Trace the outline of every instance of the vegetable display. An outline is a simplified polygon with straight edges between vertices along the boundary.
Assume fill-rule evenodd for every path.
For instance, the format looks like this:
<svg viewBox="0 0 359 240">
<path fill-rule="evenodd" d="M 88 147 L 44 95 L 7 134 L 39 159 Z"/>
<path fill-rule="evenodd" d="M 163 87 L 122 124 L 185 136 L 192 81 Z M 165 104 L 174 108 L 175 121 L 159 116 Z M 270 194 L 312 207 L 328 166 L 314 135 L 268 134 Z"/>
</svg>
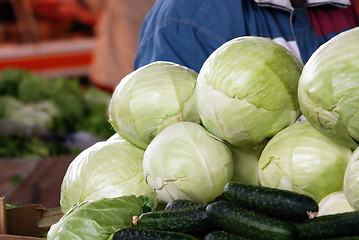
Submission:
<svg viewBox="0 0 359 240">
<path fill-rule="evenodd" d="M 297 88 L 302 66 L 299 60 L 288 50 L 272 40 L 265 38 L 248 36 L 236 38 L 225 43 L 213 52 L 204 63 L 198 75 L 196 89 L 196 96 L 199 113 L 204 126 L 213 134 L 237 147 L 255 146 L 274 136 L 279 131 L 296 121 L 300 113 L 297 95 Z"/>
<path fill-rule="evenodd" d="M 359 97 L 358 93 L 359 89 L 359 27 L 357 27 L 339 34 L 328 41 L 316 50 L 305 65 L 299 81 L 298 94 L 299 101 L 302 113 L 318 130 L 350 147 L 354 149 L 358 146 L 359 138 Z"/>
<path fill-rule="evenodd" d="M 110 121 L 113 127 L 124 139 L 145 149 L 154 137 L 163 129 L 173 123 L 181 121 L 191 121 L 196 123 L 200 123 L 200 119 L 197 110 L 195 98 L 193 93 L 196 83 L 197 73 L 190 69 L 180 65 L 169 62 L 163 62 L 159 61 L 147 65 L 134 71 L 121 80 L 114 92 L 112 96 L 109 108 L 109 113 Z"/>
<path fill-rule="evenodd" d="M 290 240 L 313 239 L 337 239 L 359 237 L 359 191 L 358 176 L 359 158 L 357 118 L 359 68 L 356 63 L 359 58 L 357 49 L 359 28 L 344 33 L 323 44 L 304 67 L 288 50 L 269 39 L 249 36 L 230 40 L 214 51 L 205 62 L 198 74 L 192 70 L 174 63 L 162 61 L 151 63 L 130 73 L 119 83 L 112 96 L 109 106 L 110 122 L 115 132 L 104 141 L 99 142 L 80 153 L 70 165 L 63 180 L 61 195 L 61 204 L 66 215 L 49 231 L 50 239 L 70 239 L 75 236 L 79 239 L 190 239 L 194 240 L 225 239 L 286 239 Z M 151 203 L 144 207 L 141 196 Z M 10 100 L 14 107 L 19 104 Z M 302 111 L 304 116 L 298 119 Z"/>
<path fill-rule="evenodd" d="M 265 146 L 259 146 L 255 148 L 241 148 L 235 147 L 231 144 L 227 144 L 232 153 L 233 161 L 233 175 L 231 180 L 246 184 L 260 185 L 258 174 L 258 163 L 259 157 L 264 147 Z"/>
<path fill-rule="evenodd" d="M 155 210 L 134 216 L 130 227 L 117 231 L 113 238 L 117 240 L 116 236 L 121 236 L 127 239 L 163 239 L 169 239 L 173 235 L 174 239 L 222 239 L 261 239 L 265 240 L 272 239 L 294 240 L 303 239 L 356 239 L 359 233 L 357 226 L 359 219 L 359 211 L 340 213 L 335 213 L 325 216 L 318 216 L 315 211 L 307 215 L 303 207 L 299 212 L 295 207 L 295 200 L 306 199 L 298 204 L 308 207 L 312 210 L 318 209 L 315 201 L 306 195 L 295 193 L 291 194 L 287 191 L 273 188 L 263 188 L 259 186 L 247 185 L 232 181 L 226 188 L 233 188 L 230 192 L 251 197 L 247 199 L 233 198 L 233 195 L 228 195 L 209 203 L 200 205 L 196 202 L 174 200 L 168 203 L 164 210 Z M 275 199 L 277 213 L 270 209 L 271 199 Z M 294 204 L 287 209 L 285 205 L 287 201 Z M 252 206 L 245 204 L 252 200 L 256 203 Z M 179 208 L 166 207 L 181 204 Z M 300 219 L 294 219 L 300 211 Z M 302 217 L 302 212 L 307 217 Z"/>
</svg>

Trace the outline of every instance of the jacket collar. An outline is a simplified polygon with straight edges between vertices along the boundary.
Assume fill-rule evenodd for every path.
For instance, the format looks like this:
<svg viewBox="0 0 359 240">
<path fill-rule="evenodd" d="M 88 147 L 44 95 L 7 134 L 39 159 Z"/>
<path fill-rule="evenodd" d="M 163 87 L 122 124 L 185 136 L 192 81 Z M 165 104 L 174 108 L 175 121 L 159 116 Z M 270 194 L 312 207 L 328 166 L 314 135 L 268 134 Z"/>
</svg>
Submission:
<svg viewBox="0 0 359 240">
<path fill-rule="evenodd" d="M 290 0 L 255 0 L 256 3 L 261 6 L 265 6 L 279 8 L 292 11 L 294 9 L 291 5 Z M 306 8 L 307 7 L 311 7 L 328 4 L 333 5 L 340 7 L 345 7 L 351 5 L 351 4 L 350 0 L 307 0 Z"/>
</svg>

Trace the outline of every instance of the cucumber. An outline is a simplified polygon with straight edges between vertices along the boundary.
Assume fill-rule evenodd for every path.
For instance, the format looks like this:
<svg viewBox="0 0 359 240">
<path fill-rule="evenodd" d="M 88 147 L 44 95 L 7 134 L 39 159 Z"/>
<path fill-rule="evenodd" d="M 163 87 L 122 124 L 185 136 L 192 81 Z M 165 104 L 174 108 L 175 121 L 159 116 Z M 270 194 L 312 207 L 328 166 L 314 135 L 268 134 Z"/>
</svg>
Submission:
<svg viewBox="0 0 359 240">
<path fill-rule="evenodd" d="M 359 236 L 359 211 L 355 211 L 349 212 L 340 213 L 329 215 L 325 215 L 306 220 L 301 222 L 295 223 L 299 239 L 325 239 L 346 237 L 355 236 Z"/>
<path fill-rule="evenodd" d="M 209 204 L 206 209 L 209 219 L 215 224 L 223 230 L 247 238 L 259 240 L 290 240 L 295 239 L 295 228 L 289 223 L 279 219 L 247 209 L 239 207 L 237 204 L 227 201 L 217 201 Z"/>
<path fill-rule="evenodd" d="M 180 209 L 192 207 L 203 206 L 207 204 L 191 200 L 183 199 L 176 199 L 166 204 L 165 209 L 165 210 L 169 210 Z"/>
<path fill-rule="evenodd" d="M 273 188 L 254 185 L 240 184 L 241 183 L 230 181 L 232 182 L 227 183 L 224 189 L 224 194 L 227 199 L 236 203 L 245 208 L 251 209 L 281 219 L 292 221 L 301 221 L 309 218 L 309 215 L 314 214 L 318 211 L 318 205 L 316 201 L 309 196 L 297 193 L 291 191 Z"/>
<path fill-rule="evenodd" d="M 325 239 L 321 239 L 324 240 L 359 240 L 359 236 L 347 236 L 345 237 L 331 238 Z"/>
<path fill-rule="evenodd" d="M 221 231 L 217 230 L 218 231 L 213 231 L 209 233 L 205 236 L 204 240 L 246 240 L 248 239 L 225 231 Z"/>
<path fill-rule="evenodd" d="M 138 218 L 134 217 L 133 222 L 138 228 L 145 229 L 165 230 L 170 231 L 180 232 L 187 233 L 199 233 L 208 232 L 213 226 L 209 220 L 206 211 L 206 205 L 201 206 L 193 207 L 181 209 L 167 210 L 157 211 L 142 213 Z"/>
<path fill-rule="evenodd" d="M 115 240 L 197 240 L 197 238 L 193 236 L 186 234 L 174 232 L 155 230 L 138 229 L 134 228 L 125 228 L 120 230 L 115 233 L 112 239 Z"/>
</svg>

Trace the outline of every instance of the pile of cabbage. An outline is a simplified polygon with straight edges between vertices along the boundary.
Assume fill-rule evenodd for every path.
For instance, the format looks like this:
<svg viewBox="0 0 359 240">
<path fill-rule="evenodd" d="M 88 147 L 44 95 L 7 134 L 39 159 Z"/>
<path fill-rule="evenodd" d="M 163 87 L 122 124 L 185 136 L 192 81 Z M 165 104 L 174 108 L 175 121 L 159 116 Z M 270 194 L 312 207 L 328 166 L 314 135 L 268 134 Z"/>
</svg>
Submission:
<svg viewBox="0 0 359 240">
<path fill-rule="evenodd" d="M 211 202 L 220 197 L 227 182 L 232 180 L 244 183 L 286 189 L 308 195 L 320 203 L 322 215 L 359 209 L 359 186 L 356 182 L 359 164 L 359 150 L 355 153 L 359 140 L 359 27 L 345 32 L 333 38 L 318 49 L 304 66 L 295 56 L 284 47 L 269 39 L 251 36 L 238 38 L 228 41 L 212 53 L 204 63 L 199 74 L 188 68 L 171 62 L 158 61 L 139 68 L 122 79 L 113 93 L 109 107 L 109 120 L 116 134 L 107 140 L 95 144 L 77 156 L 70 165 L 63 179 L 60 202 L 66 216 L 51 228 L 48 239 L 58 239 L 69 220 L 71 213 L 89 203 L 132 196 L 136 199 L 144 196 L 156 202 L 165 203 L 177 199 L 190 199 L 202 202 Z M 111 222 L 107 223 L 105 230 L 99 230 L 103 239 L 111 239 L 111 234 L 132 220 L 127 218 L 125 223 L 110 228 Z M 102 210 L 81 214 L 81 218 L 104 218 L 107 212 L 105 203 Z M 87 232 L 94 234 L 94 229 L 86 231 L 86 224 L 66 231 L 81 229 L 81 234 L 73 234 L 78 239 L 86 239 Z M 338 209 L 344 202 L 345 208 Z M 69 233 L 66 239 L 72 239 Z"/>
</svg>

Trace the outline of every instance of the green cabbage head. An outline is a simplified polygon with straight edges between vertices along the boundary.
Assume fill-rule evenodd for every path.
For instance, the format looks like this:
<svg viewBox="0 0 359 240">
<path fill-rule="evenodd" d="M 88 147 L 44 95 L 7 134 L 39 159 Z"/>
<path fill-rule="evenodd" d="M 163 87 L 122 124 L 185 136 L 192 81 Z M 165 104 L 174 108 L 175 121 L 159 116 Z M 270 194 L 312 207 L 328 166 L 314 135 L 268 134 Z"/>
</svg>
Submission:
<svg viewBox="0 0 359 240">
<path fill-rule="evenodd" d="M 321 200 L 318 204 L 319 208 L 318 214 L 317 216 L 329 215 L 334 214 L 348 212 L 354 211 L 353 207 L 351 206 L 346 197 L 344 191 L 337 191 L 328 195 L 322 199 Z"/>
<path fill-rule="evenodd" d="M 359 27 L 346 31 L 334 37 L 317 49 L 313 54 L 305 65 L 298 85 L 298 95 L 301 111 L 308 121 L 320 131 L 327 135 L 340 141 L 353 149 L 358 146 L 359 138 L 359 38 Z"/>
<path fill-rule="evenodd" d="M 263 150 L 258 163 L 260 185 L 276 188 L 289 190 L 310 196 L 318 202 L 324 197 L 333 192 L 343 190 L 344 173 L 352 153 L 351 149 L 341 144 L 316 130 L 307 120 L 296 123 L 284 129 L 274 136 L 268 143 Z"/>
<path fill-rule="evenodd" d="M 197 73 L 190 69 L 180 65 L 169 62 L 158 61 L 144 66 L 132 72 L 122 79 L 114 91 L 109 106 L 109 119 L 115 131 L 122 137 L 129 142 L 135 144 L 144 149 L 145 149 L 153 138 L 164 128 L 173 123 L 181 121 L 188 121 L 200 123 L 200 119 L 197 109 L 195 99 L 194 90 L 196 83 Z"/>
<path fill-rule="evenodd" d="M 264 146 L 259 146 L 255 148 L 241 148 L 235 147 L 230 144 L 226 144 L 230 149 L 232 153 L 233 159 L 233 175 L 231 180 L 234 181 L 245 184 L 259 185 L 258 168 L 258 163 L 259 157 Z"/>
<path fill-rule="evenodd" d="M 345 173 L 344 182 L 344 192 L 350 204 L 357 210 L 359 210 L 359 146 L 353 153 Z"/>
<path fill-rule="evenodd" d="M 260 37 L 247 36 L 233 39 L 225 43 L 213 52 L 205 61 L 198 75 L 196 89 L 196 96 L 198 109 L 202 122 L 206 129 L 218 137 L 238 147 L 247 147 L 261 144 L 266 138 L 270 138 L 282 129 L 295 122 L 300 113 L 297 95 L 297 87 L 302 68 L 302 63 L 288 50 L 284 47 L 269 39 Z"/>
<path fill-rule="evenodd" d="M 131 144 L 124 140 L 114 140 L 108 141 L 102 141 L 96 143 L 79 154 L 70 164 L 65 174 L 61 187 L 61 193 L 60 204 L 64 212 L 68 211 L 74 204 L 88 200 L 94 200 L 107 197 L 105 198 L 115 197 L 132 194 L 137 195 L 141 195 L 154 196 L 151 189 L 144 180 L 142 160 L 143 161 L 144 150 L 135 145 Z"/>
<path fill-rule="evenodd" d="M 233 164 L 231 151 L 224 142 L 211 134 L 204 128 L 198 124 L 190 122 L 179 122 L 171 125 L 166 128 L 156 136 L 145 151 L 143 163 L 143 170 L 145 175 L 146 181 L 155 193 L 159 200 L 166 202 L 178 199 L 189 199 L 201 202 L 210 202 L 223 193 L 225 184 L 231 180 L 233 171 Z"/>
</svg>

